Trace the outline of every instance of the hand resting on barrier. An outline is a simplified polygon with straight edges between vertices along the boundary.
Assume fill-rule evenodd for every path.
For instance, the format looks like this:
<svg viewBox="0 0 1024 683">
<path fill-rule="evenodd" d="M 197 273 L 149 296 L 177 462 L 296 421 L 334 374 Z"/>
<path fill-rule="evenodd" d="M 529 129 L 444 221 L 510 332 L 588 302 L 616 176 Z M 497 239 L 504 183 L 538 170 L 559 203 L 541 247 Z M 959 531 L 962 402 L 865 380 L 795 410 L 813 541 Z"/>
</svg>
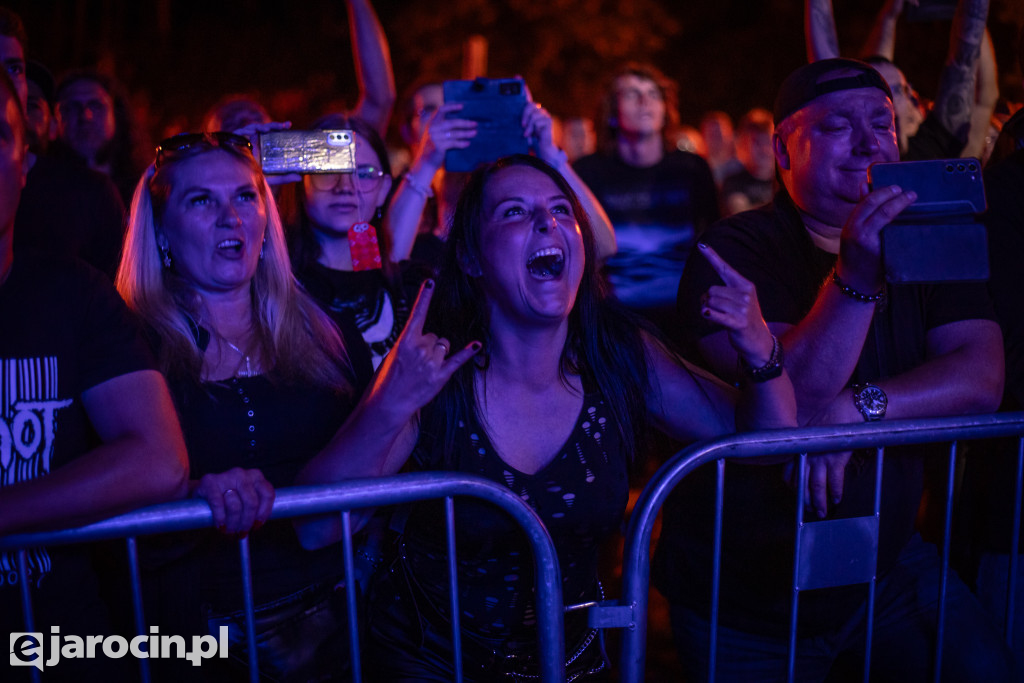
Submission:
<svg viewBox="0 0 1024 683">
<path fill-rule="evenodd" d="M 205 475 L 196 483 L 192 493 L 192 497 L 205 499 L 210 506 L 215 526 L 222 534 L 245 537 L 249 531 L 256 531 L 269 519 L 275 496 L 275 489 L 264 477 L 260 470 L 236 467 L 221 473 Z"/>
</svg>

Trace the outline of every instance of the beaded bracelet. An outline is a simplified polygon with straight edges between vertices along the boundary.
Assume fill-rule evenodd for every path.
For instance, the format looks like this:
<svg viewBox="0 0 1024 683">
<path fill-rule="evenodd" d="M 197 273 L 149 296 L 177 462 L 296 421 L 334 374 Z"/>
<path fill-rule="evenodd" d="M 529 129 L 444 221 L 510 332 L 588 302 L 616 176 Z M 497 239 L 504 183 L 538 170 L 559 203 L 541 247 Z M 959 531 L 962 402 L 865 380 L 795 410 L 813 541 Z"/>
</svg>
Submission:
<svg viewBox="0 0 1024 683">
<path fill-rule="evenodd" d="M 876 303 L 884 301 L 885 297 L 885 288 L 883 287 L 878 293 L 871 295 L 864 294 L 844 283 L 840 278 L 834 269 L 831 275 L 832 282 L 836 284 L 842 293 L 846 296 L 863 303 Z"/>
<path fill-rule="evenodd" d="M 782 345 L 774 334 L 771 336 L 773 347 L 769 360 L 762 366 L 757 368 L 751 367 L 740 355 L 739 360 L 739 366 L 746 378 L 755 383 L 762 383 L 781 376 L 784 366 L 784 353 Z"/>
</svg>

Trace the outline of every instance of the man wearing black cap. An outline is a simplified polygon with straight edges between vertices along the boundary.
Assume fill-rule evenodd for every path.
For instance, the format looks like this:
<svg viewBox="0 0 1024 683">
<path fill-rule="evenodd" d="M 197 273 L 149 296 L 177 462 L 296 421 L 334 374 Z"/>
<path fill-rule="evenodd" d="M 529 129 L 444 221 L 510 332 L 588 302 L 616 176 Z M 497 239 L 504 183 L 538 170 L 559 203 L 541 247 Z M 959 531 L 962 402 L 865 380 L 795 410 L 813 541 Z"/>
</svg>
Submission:
<svg viewBox="0 0 1024 683">
<path fill-rule="evenodd" d="M 711 227 L 703 240 L 756 286 L 764 317 L 785 348 L 785 364 L 796 389 L 802 425 L 829 424 L 987 412 L 998 406 L 1002 384 L 1002 344 L 984 285 L 886 286 L 880 254 L 880 230 L 917 197 L 896 187 L 867 189 L 867 168 L 871 163 L 898 159 L 891 91 L 879 74 L 866 63 L 835 58 L 800 67 L 782 85 L 776 102 L 774 148 L 783 189 L 767 207 L 736 215 Z M 757 466 L 729 464 L 726 480 L 718 680 L 773 680 L 786 677 L 796 497 L 792 462 Z M 884 464 L 881 528 L 878 540 L 877 595 L 871 669 L 903 681 L 929 678 L 938 598 L 939 562 L 936 550 L 913 531 L 922 485 L 922 453 L 890 450 Z M 674 632 L 690 674 L 706 675 L 710 573 L 711 474 L 704 471 L 683 484 L 668 506 L 655 564 L 655 582 L 672 603 Z M 866 587 L 862 584 L 801 593 L 796 680 L 823 680 L 840 653 L 864 654 Z M 947 592 L 946 647 L 943 659 L 944 680 L 1002 680 L 1007 676 L 1006 652 L 964 583 L 952 576 Z M 809 458 L 806 522 L 872 515 L 875 472 L 874 453 L 814 455 Z M 722 331 L 705 321 L 707 302 L 700 295 L 720 282 L 703 259 L 690 259 L 680 283 L 678 307 L 690 340 L 716 374 L 738 381 L 736 355 Z"/>
</svg>

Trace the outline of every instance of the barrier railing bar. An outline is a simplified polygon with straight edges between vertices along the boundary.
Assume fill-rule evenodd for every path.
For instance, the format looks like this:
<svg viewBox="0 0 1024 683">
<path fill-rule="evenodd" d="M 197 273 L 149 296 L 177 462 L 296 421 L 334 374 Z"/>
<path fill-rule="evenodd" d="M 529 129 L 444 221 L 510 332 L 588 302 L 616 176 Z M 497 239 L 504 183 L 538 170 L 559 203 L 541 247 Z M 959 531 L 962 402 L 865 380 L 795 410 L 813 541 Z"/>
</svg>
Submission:
<svg viewBox="0 0 1024 683">
<path fill-rule="evenodd" d="M 877 547 L 874 571 L 868 585 L 868 600 L 866 618 L 865 645 L 865 660 L 863 676 L 863 683 L 870 683 L 870 673 L 874 631 L 874 621 L 877 592 Z M 877 447 L 876 451 L 875 464 L 876 462 L 874 499 L 875 503 L 874 513 L 876 524 L 880 525 L 881 507 L 882 483 L 884 468 L 885 451 L 884 447 Z"/>
<path fill-rule="evenodd" d="M 800 531 L 804 525 L 804 508 L 806 504 L 806 493 L 808 472 L 807 467 L 808 453 L 799 453 L 798 463 L 796 517 L 795 521 L 797 532 L 795 537 L 791 603 L 790 604 L 790 626 L 789 645 L 787 665 L 787 682 L 792 683 L 794 680 L 797 643 L 797 628 L 799 597 L 799 576 L 801 564 L 802 535 Z"/>
<path fill-rule="evenodd" d="M 258 655 L 256 644 L 255 628 L 254 599 L 251 572 L 251 560 L 248 535 L 238 540 L 241 571 L 240 575 L 242 586 L 248 661 L 250 683 L 259 683 Z"/>
<path fill-rule="evenodd" d="M 714 573 L 712 587 L 711 618 L 710 636 L 709 681 L 714 681 L 717 659 L 717 628 L 719 612 L 720 571 L 722 534 L 722 526 L 724 502 L 725 460 L 720 460 L 717 465 L 714 534 Z"/>
<path fill-rule="evenodd" d="M 680 480 L 704 464 L 716 459 L 779 455 L 809 452 L 814 453 L 877 447 L 881 443 L 890 446 L 981 439 L 1020 435 L 1024 424 L 1024 413 L 1002 413 L 948 418 L 928 418 L 885 421 L 850 425 L 833 425 L 802 428 L 798 430 L 773 430 L 735 434 L 696 444 L 679 452 L 662 465 L 663 476 L 652 481 L 641 494 L 630 517 L 623 552 L 623 594 L 621 604 L 636 606 L 638 615 L 646 615 L 650 565 L 649 551 L 654 520 L 667 497 Z M 624 630 L 621 646 L 622 682 L 642 683 L 647 631 L 645 618 L 637 618 L 636 628 Z"/>
<path fill-rule="evenodd" d="M 25 628 L 26 632 L 36 632 L 35 626 L 30 587 L 30 582 L 31 578 L 28 571 L 27 552 L 24 548 L 17 548 L 16 560 L 20 578 L 19 585 L 22 605 L 23 615 L 25 615 Z M 41 673 L 37 668 L 33 668 L 30 672 L 30 676 L 33 683 L 40 683 L 41 677 Z"/>
<path fill-rule="evenodd" d="M 134 536 L 126 537 L 126 548 L 129 571 L 133 613 L 133 618 L 137 635 L 147 635 L 142 598 L 140 573 L 138 561 L 137 542 Z M 151 676 L 148 658 L 139 658 L 140 675 L 142 683 L 150 683 Z"/>
<path fill-rule="evenodd" d="M 447 472 L 425 472 L 399 475 L 395 477 L 353 480 L 330 485 L 291 487 L 277 492 L 271 518 L 278 519 L 405 503 L 449 496 L 472 496 L 499 506 L 522 528 L 533 549 L 537 584 L 536 602 L 539 615 L 537 631 L 541 679 L 545 681 L 564 680 L 563 604 L 558 560 L 554 545 L 538 515 L 509 489 L 479 477 Z M 82 527 L 55 531 L 20 534 L 0 538 L 0 550 L 16 550 L 41 546 L 53 546 L 211 527 L 213 515 L 204 500 L 189 500 L 156 505 Z M 26 577 L 25 560 L 20 560 L 19 571 Z M 27 587 L 23 587 L 23 603 L 29 599 Z M 396 478 L 401 480 L 401 487 L 395 487 Z"/>
<path fill-rule="evenodd" d="M 1013 650 L 1013 638 L 1017 583 L 1019 540 L 1021 521 L 1022 493 L 1022 484 L 1024 484 L 1024 435 L 1018 439 L 1018 451 L 1016 477 L 1014 511 L 1011 542 L 1005 627 L 1005 636 L 1007 645 Z"/>
<path fill-rule="evenodd" d="M 949 453 L 946 498 L 946 503 L 941 561 L 940 567 L 939 604 L 936 632 L 933 680 L 937 683 L 941 681 L 942 654 L 943 650 L 946 612 L 946 595 L 948 583 L 951 533 L 956 461 L 958 452 L 958 441 L 953 441 L 950 445 Z"/>
<path fill-rule="evenodd" d="M 448 560 L 450 611 L 454 664 L 454 670 L 456 683 L 462 683 L 463 679 L 461 632 L 460 623 L 460 609 L 459 605 L 455 548 L 454 502 L 451 496 L 445 498 L 446 533 Z"/>
<path fill-rule="evenodd" d="M 351 516 L 349 510 L 342 510 L 341 515 L 343 559 L 345 574 L 346 608 L 349 631 L 350 663 L 352 674 L 352 680 L 356 683 L 361 683 L 361 662 L 358 626 L 356 579 L 354 565 L 354 551 L 351 530 Z"/>
</svg>

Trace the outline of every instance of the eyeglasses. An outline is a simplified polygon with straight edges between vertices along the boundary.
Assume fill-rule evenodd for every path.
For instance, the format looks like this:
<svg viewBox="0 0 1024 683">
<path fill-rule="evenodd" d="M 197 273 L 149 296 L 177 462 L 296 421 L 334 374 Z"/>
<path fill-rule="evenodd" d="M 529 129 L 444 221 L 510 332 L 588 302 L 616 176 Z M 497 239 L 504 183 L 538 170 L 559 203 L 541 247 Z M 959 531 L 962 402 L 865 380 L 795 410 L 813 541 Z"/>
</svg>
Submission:
<svg viewBox="0 0 1024 683">
<path fill-rule="evenodd" d="M 430 104 L 432 105 L 427 105 L 420 109 L 415 112 L 416 116 L 422 121 L 425 122 L 438 111 L 438 106 Z"/>
<path fill-rule="evenodd" d="M 252 154 L 252 145 L 248 138 L 228 132 L 219 131 L 206 133 L 182 133 L 163 140 L 156 148 L 155 166 L 159 168 L 165 160 L 177 154 L 187 152 L 201 147 L 206 149 L 210 149 L 227 146 Z"/>
<path fill-rule="evenodd" d="M 351 173 L 309 174 L 310 181 L 314 189 L 320 191 L 332 191 L 339 185 L 343 177 L 351 176 L 358 190 L 362 192 L 372 192 L 379 188 L 385 174 L 383 170 L 372 165 L 361 165 L 356 167 L 355 172 Z"/>
</svg>

